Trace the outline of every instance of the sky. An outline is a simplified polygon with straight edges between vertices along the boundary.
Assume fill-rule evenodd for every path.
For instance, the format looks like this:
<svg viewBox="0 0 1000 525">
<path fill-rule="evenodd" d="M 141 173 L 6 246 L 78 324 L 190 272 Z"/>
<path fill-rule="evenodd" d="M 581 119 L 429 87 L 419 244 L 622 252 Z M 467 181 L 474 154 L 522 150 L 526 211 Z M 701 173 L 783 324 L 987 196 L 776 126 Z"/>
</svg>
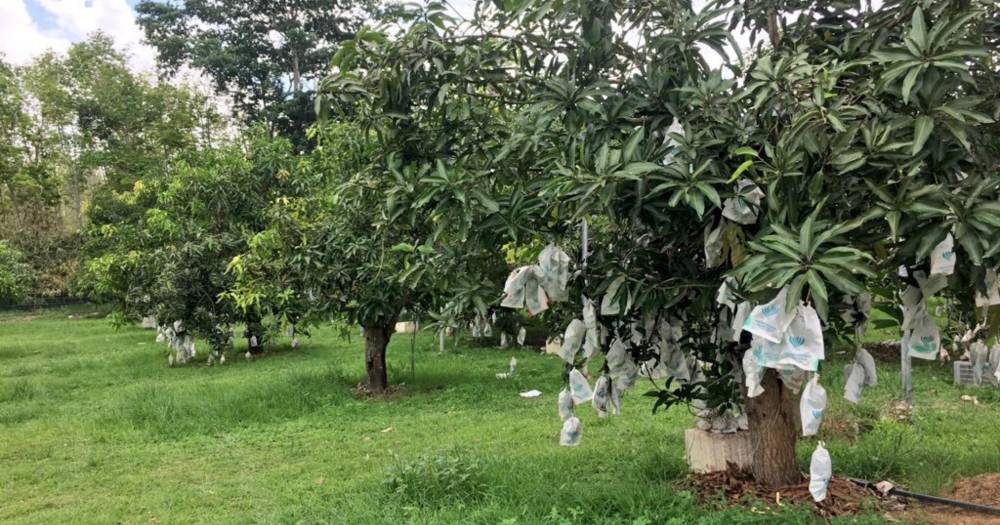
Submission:
<svg viewBox="0 0 1000 525">
<path fill-rule="evenodd" d="M 26 64 L 39 55 L 50 49 L 63 53 L 74 43 L 84 40 L 89 35 L 99 30 L 113 37 L 117 48 L 128 56 L 130 65 L 137 72 L 155 72 L 155 50 L 143 43 L 143 34 L 135 20 L 134 6 L 140 0 L 0 0 L 0 52 L 6 61 L 19 65 Z M 474 0 L 452 0 L 452 4 L 464 15 L 471 16 Z M 705 52 L 710 63 L 716 65 L 722 61 L 711 52 Z M 695 0 L 696 8 L 704 4 L 705 0 Z"/>
<path fill-rule="evenodd" d="M 71 44 L 85 39 L 89 35 L 99 30 L 113 37 L 117 47 L 129 56 L 129 63 L 134 70 L 152 72 L 155 67 L 155 50 L 142 43 L 143 35 L 135 20 L 134 6 L 139 0 L 0 0 L 0 51 L 8 62 L 23 65 L 50 49 L 60 52 L 66 51 Z"/>
<path fill-rule="evenodd" d="M 155 52 L 150 46 L 143 44 L 143 33 L 136 23 L 134 7 L 140 0 L 0 0 L 0 52 L 8 62 L 22 66 L 50 48 L 60 53 L 66 51 L 71 44 L 83 40 L 89 35 L 99 30 L 113 37 L 118 48 L 129 56 L 129 63 L 134 70 L 141 72 L 155 72 Z M 474 0 L 451 0 L 453 5 L 465 16 L 471 16 Z M 706 49 L 705 56 L 713 66 L 720 64 L 721 58 Z M 737 33 L 737 39 L 741 47 L 747 47 L 747 36 Z M 707 0 L 694 0 L 695 10 L 703 7 Z M 882 0 L 868 0 L 877 10 L 882 4 Z"/>
</svg>

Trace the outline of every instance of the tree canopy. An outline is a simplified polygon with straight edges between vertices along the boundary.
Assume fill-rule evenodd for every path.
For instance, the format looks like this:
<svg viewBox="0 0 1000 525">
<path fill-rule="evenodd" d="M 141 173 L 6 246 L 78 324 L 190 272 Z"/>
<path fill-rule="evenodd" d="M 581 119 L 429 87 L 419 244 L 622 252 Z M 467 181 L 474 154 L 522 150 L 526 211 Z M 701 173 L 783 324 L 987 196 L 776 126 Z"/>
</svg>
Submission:
<svg viewBox="0 0 1000 525">
<path fill-rule="evenodd" d="M 263 2 L 247 0 L 230 1 L 194 0 L 171 2 L 144 0 L 136 6 L 139 25 L 144 29 L 148 42 L 158 50 L 158 66 L 172 74 L 186 64 L 203 71 L 213 80 L 216 91 L 232 97 L 236 107 L 247 122 L 264 122 L 275 133 L 283 135 L 301 148 L 306 147 L 305 131 L 314 120 L 312 93 L 316 83 L 328 66 L 330 58 L 340 42 L 352 36 L 369 4 L 366 0 L 287 0 Z"/>
<path fill-rule="evenodd" d="M 661 405 L 693 400 L 710 419 L 728 410 L 748 411 L 751 426 L 759 427 L 777 410 L 785 421 L 772 432 L 759 432 L 759 448 L 780 451 L 758 464 L 757 477 L 775 485 L 796 476 L 793 446 L 796 431 L 789 404 L 805 377 L 804 370 L 765 371 L 762 385 L 768 394 L 758 399 L 744 397 L 742 356 L 759 347 L 716 301 L 724 281 L 736 304 L 766 304 L 784 289 L 782 308 L 797 316 L 800 304 L 819 315 L 830 343 L 839 335 L 848 340 L 867 315 L 853 316 L 864 293 L 894 304 L 907 285 L 922 290 L 922 303 L 944 287 L 959 321 L 973 319 L 973 288 L 985 293 L 986 272 L 997 265 L 998 184 L 994 124 L 997 116 L 995 29 L 996 6 L 988 3 L 960 6 L 947 2 L 892 2 L 875 11 L 838 2 L 774 3 L 760 18 L 719 1 L 698 12 L 685 2 L 637 2 L 605 7 L 583 2 L 523 2 L 512 5 L 478 4 L 475 20 L 461 24 L 446 18 L 434 4 L 396 39 L 361 31 L 343 57 L 365 48 L 378 58 L 344 63 L 328 87 L 333 98 L 364 94 L 373 108 L 384 108 L 375 122 L 403 128 L 421 147 L 413 162 L 437 167 L 437 175 L 399 179 L 391 200 L 411 194 L 411 210 L 440 212 L 450 225 L 470 224 L 487 236 L 502 232 L 513 242 L 540 238 L 578 254 L 580 221 L 590 223 L 586 266 L 580 258 L 571 283 L 574 298 L 602 299 L 603 353 L 621 344 L 629 351 L 631 367 L 606 359 L 603 369 L 625 388 L 641 364 L 668 361 L 679 347 L 681 364 L 655 392 Z M 712 69 L 700 50 L 732 42 L 727 23 L 742 23 L 769 34 L 770 47 L 761 47 L 751 59 Z M 489 150 L 491 137 L 468 132 L 451 141 L 449 115 L 460 115 L 475 123 L 476 107 L 504 126 L 501 149 Z M 955 243 L 956 271 L 927 287 L 928 258 L 951 234 Z M 899 320 L 908 335 L 921 311 L 915 302 Z M 448 58 L 489 52 L 503 58 L 470 64 Z M 416 113 L 435 108 L 425 136 Z M 667 337 L 657 328 L 683 324 L 683 335 Z M 573 307 L 557 311 L 565 324 L 580 311 Z M 570 365 L 586 366 L 579 356 Z"/>
</svg>

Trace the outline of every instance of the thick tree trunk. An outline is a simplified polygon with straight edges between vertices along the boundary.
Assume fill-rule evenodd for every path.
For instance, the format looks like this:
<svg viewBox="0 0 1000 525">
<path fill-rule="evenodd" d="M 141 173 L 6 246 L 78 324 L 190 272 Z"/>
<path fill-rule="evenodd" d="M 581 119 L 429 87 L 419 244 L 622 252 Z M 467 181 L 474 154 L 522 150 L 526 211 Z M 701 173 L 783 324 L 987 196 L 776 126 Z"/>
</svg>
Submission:
<svg viewBox="0 0 1000 525">
<path fill-rule="evenodd" d="M 798 468 L 795 452 L 795 448 L 798 432 L 795 397 L 782 384 L 776 371 L 772 369 L 767 369 L 761 384 L 765 391 L 757 397 L 748 399 L 747 412 L 753 454 L 752 473 L 758 482 L 770 488 L 793 484 L 801 481 L 802 475 Z"/>
<path fill-rule="evenodd" d="M 386 325 L 374 324 L 364 326 L 365 354 L 365 362 L 367 377 L 367 382 L 366 386 L 369 392 L 376 393 L 384 392 L 388 386 L 386 363 L 386 349 L 392 334 L 391 326 L 393 322 Z"/>
</svg>

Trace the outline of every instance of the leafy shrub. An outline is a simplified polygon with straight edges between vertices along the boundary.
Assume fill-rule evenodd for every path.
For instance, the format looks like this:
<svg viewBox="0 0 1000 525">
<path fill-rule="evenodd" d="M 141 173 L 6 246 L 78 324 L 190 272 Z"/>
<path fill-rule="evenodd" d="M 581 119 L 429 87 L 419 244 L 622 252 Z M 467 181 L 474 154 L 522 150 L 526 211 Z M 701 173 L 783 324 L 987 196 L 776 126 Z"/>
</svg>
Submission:
<svg viewBox="0 0 1000 525">
<path fill-rule="evenodd" d="M 6 241 L 0 240 L 0 303 L 17 303 L 26 299 L 33 289 L 35 279 L 34 272 L 22 253 L 9 246 Z"/>
<path fill-rule="evenodd" d="M 465 504 L 481 500 L 487 494 L 487 485 L 483 464 L 475 457 L 456 451 L 452 451 L 433 456 L 423 455 L 410 462 L 399 462 L 390 468 L 384 483 L 388 492 L 412 504 L 423 506 L 439 506 Z"/>
</svg>

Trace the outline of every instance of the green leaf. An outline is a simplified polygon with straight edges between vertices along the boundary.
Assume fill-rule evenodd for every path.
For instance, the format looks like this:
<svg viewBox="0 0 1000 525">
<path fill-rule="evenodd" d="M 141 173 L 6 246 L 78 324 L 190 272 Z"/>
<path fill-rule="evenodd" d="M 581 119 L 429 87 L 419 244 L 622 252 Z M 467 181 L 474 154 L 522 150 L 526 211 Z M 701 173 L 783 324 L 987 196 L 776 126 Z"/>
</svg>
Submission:
<svg viewBox="0 0 1000 525">
<path fill-rule="evenodd" d="M 624 147 L 622 156 L 625 161 L 631 160 L 633 158 L 638 145 L 644 136 L 644 130 L 640 127 L 629 138 Z"/>
<path fill-rule="evenodd" d="M 827 281 L 843 292 L 851 295 L 855 295 L 863 292 L 862 286 L 854 279 L 846 273 L 831 267 L 817 264 L 813 267 L 820 272 Z"/>
<path fill-rule="evenodd" d="M 902 94 L 904 104 L 908 104 L 909 102 L 910 95 L 918 76 L 924 68 L 920 67 L 913 67 L 907 74 L 903 81 L 901 94 Z"/>
<path fill-rule="evenodd" d="M 721 208 L 721 201 L 720 197 L 715 189 L 710 185 L 706 183 L 702 182 L 698 182 L 694 184 L 715 206 Z"/>
<path fill-rule="evenodd" d="M 966 230 L 957 240 L 969 257 L 971 262 L 977 266 L 982 265 L 982 250 L 979 241 L 979 236 L 970 231 Z"/>
<path fill-rule="evenodd" d="M 636 176 L 658 171 L 663 171 L 663 167 L 655 163 L 644 161 L 632 162 L 616 173 L 619 174 L 629 176 Z"/>
<path fill-rule="evenodd" d="M 753 165 L 753 159 L 748 159 L 741 164 L 732 174 L 727 183 L 732 183 L 736 181 L 743 173 Z"/>
<path fill-rule="evenodd" d="M 880 62 L 887 62 L 910 61 L 917 58 L 907 51 L 900 49 L 890 49 L 886 50 L 881 50 L 872 52 L 873 57 Z"/>
<path fill-rule="evenodd" d="M 805 274 L 810 287 L 810 291 L 813 296 L 825 302 L 828 302 L 828 295 L 826 287 L 816 270 L 810 269 Z"/>
<path fill-rule="evenodd" d="M 489 197 L 482 191 L 474 188 L 469 191 L 475 197 L 477 201 L 485 207 L 489 212 L 493 213 L 497 213 L 500 209 L 499 205 L 496 201 Z"/>
<path fill-rule="evenodd" d="M 785 308 L 786 312 L 791 312 L 800 301 L 803 289 L 807 275 L 803 274 L 797 276 L 793 279 L 786 297 Z"/>
<path fill-rule="evenodd" d="M 914 11 L 911 21 L 911 28 L 907 36 L 919 47 L 921 51 L 925 50 L 927 46 L 927 29 L 922 9 L 918 6 Z"/>
<path fill-rule="evenodd" d="M 911 154 L 915 155 L 921 151 L 934 128 L 934 121 L 930 116 L 922 115 L 915 119 L 913 144 L 911 150 Z"/>
</svg>

